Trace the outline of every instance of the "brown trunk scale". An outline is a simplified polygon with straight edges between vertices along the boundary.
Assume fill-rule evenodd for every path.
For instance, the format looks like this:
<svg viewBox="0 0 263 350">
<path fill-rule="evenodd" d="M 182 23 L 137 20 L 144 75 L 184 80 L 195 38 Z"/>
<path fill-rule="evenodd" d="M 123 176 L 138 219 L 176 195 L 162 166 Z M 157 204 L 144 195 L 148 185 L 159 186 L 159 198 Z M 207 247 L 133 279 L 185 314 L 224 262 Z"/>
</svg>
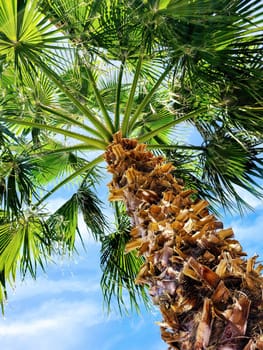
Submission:
<svg viewBox="0 0 263 350">
<path fill-rule="evenodd" d="M 223 225 L 208 209 L 209 203 L 201 199 L 193 199 L 194 191 L 184 188 L 183 183 L 172 175 L 173 165 L 147 151 L 146 146 L 133 139 L 123 138 L 118 132 L 105 154 L 109 172 L 113 174 L 113 181 L 109 184 L 111 201 L 120 200 L 124 202 L 133 224 L 131 239 L 125 248 L 127 252 L 135 249 L 146 259 L 135 282 L 149 286 L 149 292 L 154 303 L 159 306 L 163 317 L 160 327 L 163 340 L 169 345 L 169 349 L 184 350 L 263 350 L 263 305 L 262 298 L 263 278 L 261 274 L 263 266 L 256 263 L 256 257 L 247 258 L 239 242 L 234 238 L 232 229 L 223 229 Z"/>
</svg>

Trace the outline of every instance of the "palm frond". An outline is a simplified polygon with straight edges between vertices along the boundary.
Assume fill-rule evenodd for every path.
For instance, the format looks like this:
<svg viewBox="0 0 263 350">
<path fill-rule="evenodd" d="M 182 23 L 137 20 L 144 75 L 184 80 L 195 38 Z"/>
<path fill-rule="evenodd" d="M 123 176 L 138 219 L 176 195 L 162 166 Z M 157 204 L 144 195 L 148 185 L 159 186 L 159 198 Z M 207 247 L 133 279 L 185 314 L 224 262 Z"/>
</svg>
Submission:
<svg viewBox="0 0 263 350">
<path fill-rule="evenodd" d="M 82 214 L 87 227 L 95 240 L 102 241 L 108 226 L 106 218 L 101 209 L 102 203 L 92 189 L 94 185 L 94 173 L 91 169 L 85 176 L 77 191 L 60 207 L 47 219 L 47 224 L 51 233 L 50 240 L 57 244 L 57 253 L 64 254 L 67 252 L 71 253 L 76 251 L 76 234 L 78 233 L 80 239 L 83 244 L 83 232 L 80 232 L 79 223 L 79 214 Z"/>
<path fill-rule="evenodd" d="M 144 287 L 136 284 L 135 279 L 143 263 L 143 259 L 137 256 L 135 252 L 125 253 L 125 246 L 129 239 L 129 234 L 131 227 L 129 219 L 122 206 L 118 203 L 115 207 L 116 213 L 116 231 L 105 236 L 102 241 L 101 254 L 101 265 L 102 271 L 101 286 L 106 307 L 110 311 L 113 298 L 117 301 L 118 308 L 121 313 L 124 311 L 128 312 L 126 299 L 129 298 L 130 307 L 138 312 L 142 302 L 146 308 L 150 308 L 150 302 L 148 298 L 147 292 Z"/>
<path fill-rule="evenodd" d="M 65 254 L 66 250 L 70 253 L 74 252 L 75 248 L 76 234 L 78 226 L 78 203 L 76 194 L 75 194 L 68 200 L 49 217 L 47 221 L 47 224 L 50 229 L 51 235 L 50 239 L 57 243 L 56 252 L 60 254 Z"/>
<path fill-rule="evenodd" d="M 242 188 L 248 191 L 257 197 L 262 198 L 262 192 L 260 186 L 257 182 L 256 178 L 262 178 L 263 172 L 262 167 L 263 165 L 261 141 L 255 140 L 242 134 L 221 133 L 219 132 L 208 141 L 204 145 L 203 151 L 201 155 L 201 167 L 203 170 L 202 179 L 207 182 L 212 186 L 223 206 L 228 207 L 237 205 L 238 209 L 242 212 L 242 207 L 246 204 L 244 200 L 238 193 L 238 188 Z"/>
<path fill-rule="evenodd" d="M 61 179 L 77 170 L 86 165 L 87 161 L 76 154 L 72 152 L 67 152 L 67 148 L 60 148 L 60 152 L 56 152 L 59 146 L 57 142 L 55 146 L 53 142 L 53 150 L 50 152 L 44 147 L 41 153 L 41 149 L 38 149 L 39 152 L 33 155 L 35 163 L 37 166 L 35 173 L 35 175 L 38 181 L 43 186 L 49 183 L 53 182 L 57 179 Z"/>
<path fill-rule="evenodd" d="M 16 279 L 17 270 L 19 269 L 23 279 L 28 272 L 33 278 L 36 278 L 38 266 L 45 270 L 46 261 L 50 258 L 52 250 L 52 244 L 47 238 L 50 234 L 41 214 L 29 210 L 14 219 L 9 219 L 3 211 L 1 211 L 0 230 L 0 273 L 1 277 L 0 282 L 0 302 L 2 306 L 7 296 L 6 291 L 6 282 L 8 281 L 12 285 Z"/>
<path fill-rule="evenodd" d="M 1 155 L 1 164 L 0 179 L 1 183 L 0 190 L 0 199 L 4 209 L 11 215 L 18 215 L 25 204 L 27 206 L 31 205 L 32 201 L 38 197 L 37 192 L 37 183 L 34 174 L 36 170 L 37 166 L 30 157 L 28 152 L 24 151 L 19 144 L 16 149 L 13 145 L 13 152 L 6 148 Z"/>
<path fill-rule="evenodd" d="M 6 143 L 7 145 L 10 139 L 13 141 L 18 142 L 18 140 L 15 135 L 14 133 L 13 133 L 6 127 L 2 124 L 0 122 L 0 145 L 3 147 L 5 147 Z"/>
<path fill-rule="evenodd" d="M 53 27 L 52 31 L 52 24 L 38 11 L 36 11 L 37 7 L 37 0 L 31 0 L 26 2 L 25 6 L 17 7 L 14 1 L 9 3 L 5 1 L 1 0 L 0 21 L 1 43 L 0 56 L 6 55 L 9 59 L 11 58 L 22 66 L 26 64 L 27 60 L 25 55 L 23 55 L 23 51 L 31 51 L 39 54 L 48 57 L 48 52 L 50 48 L 50 41 L 54 40 L 56 42 L 64 40 Z"/>
<path fill-rule="evenodd" d="M 104 214 L 101 209 L 102 203 L 92 189 L 92 184 L 87 176 L 87 178 L 83 182 L 77 192 L 76 196 L 78 203 L 80 209 L 83 215 L 84 220 L 91 233 L 95 240 L 100 241 L 102 240 L 107 230 L 108 225 L 107 220 Z"/>
</svg>

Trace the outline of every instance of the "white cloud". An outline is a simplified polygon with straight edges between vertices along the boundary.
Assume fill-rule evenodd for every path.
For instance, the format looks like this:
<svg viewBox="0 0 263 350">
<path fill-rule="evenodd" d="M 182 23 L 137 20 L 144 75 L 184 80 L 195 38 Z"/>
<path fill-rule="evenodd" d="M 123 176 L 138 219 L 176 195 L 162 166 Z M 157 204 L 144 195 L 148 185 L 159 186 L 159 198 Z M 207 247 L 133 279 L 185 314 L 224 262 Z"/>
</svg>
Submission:
<svg viewBox="0 0 263 350">
<path fill-rule="evenodd" d="M 37 332 L 41 331 L 42 330 L 55 328 L 53 327 L 56 326 L 56 320 L 54 319 L 47 319 L 45 320 L 37 320 L 25 323 L 21 322 L 17 322 L 10 325 L 11 324 L 8 325 L 0 326 L 0 336 L 11 336 L 24 335 L 28 335 L 32 334 L 33 335 Z"/>
<path fill-rule="evenodd" d="M 100 287 L 98 279 L 95 279 L 89 276 L 89 279 L 85 280 L 77 278 L 72 279 L 68 275 L 66 279 L 58 280 L 54 280 L 46 278 L 43 275 L 36 280 L 30 280 L 21 282 L 14 290 L 14 292 L 9 294 L 10 305 L 14 301 L 20 301 L 23 299 L 27 299 L 31 297 L 38 297 L 47 295 L 52 296 L 70 292 L 71 294 L 76 292 L 85 294 L 92 293 L 100 291 Z"/>
<path fill-rule="evenodd" d="M 37 307 L 24 312 L 22 317 L 15 321 L 6 320 L 0 322 L 1 350 L 34 350 L 32 349 L 44 350 L 48 349 L 53 350 L 62 350 L 78 348 L 77 345 L 82 333 L 95 326 L 106 322 L 102 312 L 101 304 L 90 300 L 84 299 L 80 301 L 73 301 L 67 298 L 67 300 L 59 299 L 52 299 L 43 303 Z M 92 339 L 92 330 L 86 337 L 88 349 L 89 338 Z"/>
<path fill-rule="evenodd" d="M 60 329 L 65 329 L 69 327 L 76 327 L 81 324 L 82 326 L 89 327 L 105 321 L 102 311 L 101 304 L 93 300 L 93 303 L 86 299 L 79 301 L 66 300 L 57 298 L 45 301 L 36 308 L 31 309 L 24 313 L 23 320 L 13 321 L 9 322 L 7 318 L 4 324 L 1 323 L 0 330 L 0 336 L 7 335 L 18 335 L 33 334 L 38 331 L 44 331 L 49 330 L 56 331 Z"/>
</svg>

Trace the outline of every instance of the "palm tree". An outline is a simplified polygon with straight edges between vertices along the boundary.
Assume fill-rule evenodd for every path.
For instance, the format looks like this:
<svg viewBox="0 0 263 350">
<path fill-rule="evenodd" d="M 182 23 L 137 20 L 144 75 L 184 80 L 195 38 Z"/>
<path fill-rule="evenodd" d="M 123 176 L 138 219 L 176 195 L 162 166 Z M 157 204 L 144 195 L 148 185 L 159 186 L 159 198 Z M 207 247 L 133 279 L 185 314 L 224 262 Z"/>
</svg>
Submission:
<svg viewBox="0 0 263 350">
<path fill-rule="evenodd" d="M 247 259 L 231 229 L 223 229 L 222 223 L 215 218 L 218 207 L 242 211 L 246 204 L 237 190 L 242 188 L 261 198 L 262 192 L 256 181 L 263 175 L 262 150 L 262 28 L 262 7 L 256 0 L 191 0 L 117 0 L 87 1 L 71 0 L 0 0 L 0 38 L 1 96 L 0 133 L 1 151 L 0 192 L 2 205 L 0 224 L 0 299 L 3 303 L 6 297 L 6 282 L 13 283 L 19 268 L 23 278 L 27 272 L 36 278 L 37 266 L 45 267 L 45 262 L 55 255 L 74 252 L 78 225 L 78 210 L 82 212 L 86 223 L 95 239 L 101 242 L 102 289 L 107 303 L 116 295 L 120 308 L 124 305 L 122 289 L 126 287 L 132 306 L 139 308 L 140 297 L 147 304 L 147 291 L 163 313 L 162 336 L 171 349 L 261 349 L 263 345 L 262 332 L 262 267 L 254 257 Z M 107 170 L 114 175 L 110 187 L 110 200 L 114 202 L 116 229 L 108 224 L 95 191 L 105 168 L 105 159 L 108 164 Z M 54 193 L 68 183 L 73 183 L 73 194 L 55 213 L 48 213 L 44 205 Z M 199 145 L 191 144 L 180 136 L 182 124 L 186 130 L 195 130 L 201 140 Z"/>
</svg>

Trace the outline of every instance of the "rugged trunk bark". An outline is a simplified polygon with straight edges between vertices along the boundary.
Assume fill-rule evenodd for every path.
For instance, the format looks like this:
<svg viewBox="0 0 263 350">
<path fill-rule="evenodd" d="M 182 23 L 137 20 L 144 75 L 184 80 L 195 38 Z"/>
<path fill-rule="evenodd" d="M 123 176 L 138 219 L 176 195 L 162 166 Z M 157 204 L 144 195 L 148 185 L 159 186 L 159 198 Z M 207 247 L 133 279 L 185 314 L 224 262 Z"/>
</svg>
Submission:
<svg viewBox="0 0 263 350">
<path fill-rule="evenodd" d="M 109 146 L 105 156 L 108 166 L 108 171 L 113 174 L 113 181 L 109 184 L 110 192 L 110 200 L 123 200 L 134 225 L 131 234 L 131 239 L 126 248 L 129 251 L 137 248 L 139 254 L 144 256 L 145 262 L 137 278 L 137 283 L 148 285 L 150 294 L 155 304 L 159 305 L 164 321 L 160 323 L 162 339 L 169 344 L 169 349 L 199 350 L 204 349 L 231 350 L 250 350 L 263 349 L 263 312 L 262 293 L 263 279 L 261 275 L 262 265 L 256 264 L 256 257 L 247 259 L 238 241 L 234 239 L 232 229 L 223 229 L 223 225 L 207 210 L 208 204 L 205 200 L 193 200 L 193 191 L 185 189 L 179 180 L 175 179 L 172 174 L 173 166 L 161 157 L 156 157 L 142 144 L 138 144 L 136 140 L 122 138 L 120 133 L 115 135 L 113 143 Z"/>
</svg>

